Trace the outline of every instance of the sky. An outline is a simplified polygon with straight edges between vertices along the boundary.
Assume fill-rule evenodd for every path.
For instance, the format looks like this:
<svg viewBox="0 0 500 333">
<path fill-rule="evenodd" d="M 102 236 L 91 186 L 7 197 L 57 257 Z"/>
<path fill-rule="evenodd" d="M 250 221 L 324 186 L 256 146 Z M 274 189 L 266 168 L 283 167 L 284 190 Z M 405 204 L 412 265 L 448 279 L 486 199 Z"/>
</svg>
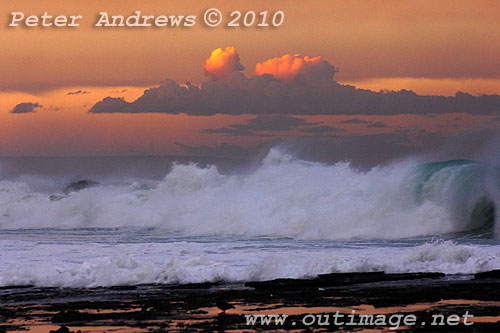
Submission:
<svg viewBox="0 0 500 333">
<path fill-rule="evenodd" d="M 319 159 L 329 161 L 352 158 L 376 163 L 449 144 L 460 137 L 494 135 L 500 124 L 500 61 L 500 1 L 416 1 L 324 0 L 229 1 L 211 0 L 131 1 L 3 0 L 0 7 L 0 156 L 208 155 L 240 158 L 277 144 L 297 147 Z M 100 12 L 127 17 L 137 11 L 142 15 L 196 15 L 196 25 L 189 27 L 94 27 Z M 280 27 L 225 27 L 231 11 L 282 12 L 285 18 Z M 13 11 L 26 15 L 81 15 L 80 26 L 74 27 L 10 26 Z M 224 16 L 223 25 L 212 28 L 203 24 L 203 13 L 210 8 L 218 8 Z"/>
</svg>

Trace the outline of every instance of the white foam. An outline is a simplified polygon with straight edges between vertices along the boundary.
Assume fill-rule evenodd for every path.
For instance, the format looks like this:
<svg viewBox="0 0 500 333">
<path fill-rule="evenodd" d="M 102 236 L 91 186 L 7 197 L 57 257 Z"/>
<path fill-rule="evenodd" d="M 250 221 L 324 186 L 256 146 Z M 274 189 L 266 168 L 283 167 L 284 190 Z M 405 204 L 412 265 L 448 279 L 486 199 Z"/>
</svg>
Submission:
<svg viewBox="0 0 500 333">
<path fill-rule="evenodd" d="M 401 273 L 406 272 L 441 272 L 449 274 L 468 274 L 500 268 L 500 252 L 497 246 L 458 245 L 451 241 L 434 242 L 412 247 L 382 247 L 372 246 L 351 248 L 347 247 L 334 248 L 299 245 L 291 241 L 278 248 L 266 248 L 273 240 L 256 242 L 251 246 L 244 242 L 213 242 L 209 243 L 181 242 L 138 244 L 99 244 L 93 243 L 68 245 L 38 244 L 31 242 L 10 243 L 10 251 L 6 241 L 0 242 L 0 286 L 25 285 L 68 287 L 87 287 L 129 285 L 157 283 L 192 283 L 222 281 L 231 282 L 280 278 L 295 278 L 312 277 L 318 274 L 336 272 L 359 272 L 380 271 Z"/>
<path fill-rule="evenodd" d="M 400 163 L 363 172 L 355 170 L 347 163 L 338 163 L 332 166 L 298 160 L 272 149 L 259 168 L 247 174 L 235 175 L 220 175 L 215 167 L 201 168 L 195 165 L 176 165 L 154 189 L 145 189 L 135 184 L 127 186 L 99 186 L 72 193 L 66 198 L 52 202 L 46 194 L 32 191 L 25 183 L 0 181 L 0 229 L 54 227 L 72 228 L 89 227 L 118 227 L 125 226 L 156 227 L 189 235 L 223 234 L 253 236 L 286 236 L 303 239 L 396 238 L 438 234 L 461 230 L 461 226 L 451 217 L 447 207 L 431 200 L 416 205 L 413 197 L 415 189 L 409 189 L 407 174 L 411 167 L 411 163 Z"/>
</svg>

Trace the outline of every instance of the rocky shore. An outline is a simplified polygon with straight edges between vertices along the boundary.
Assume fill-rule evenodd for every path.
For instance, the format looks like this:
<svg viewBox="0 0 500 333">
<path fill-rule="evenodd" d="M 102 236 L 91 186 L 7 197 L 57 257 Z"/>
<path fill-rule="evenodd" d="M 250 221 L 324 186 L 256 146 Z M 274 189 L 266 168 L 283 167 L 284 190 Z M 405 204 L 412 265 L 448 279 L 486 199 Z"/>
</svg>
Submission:
<svg viewBox="0 0 500 333">
<path fill-rule="evenodd" d="M 183 285 L 146 285 L 83 289 L 61 288 L 40 288 L 33 286 L 0 287 L 0 332 L 24 331 L 45 332 L 99 332 L 111 330 L 125 332 L 190 332 L 239 330 L 244 331 L 288 330 L 307 331 L 340 331 L 349 332 L 365 330 L 411 332 L 489 332 L 500 331 L 500 271 L 491 271 L 470 276 L 435 273 L 388 274 L 382 272 L 327 274 L 308 279 L 283 279 L 236 284 L 214 283 Z M 369 316 L 394 316 L 391 322 L 378 321 L 374 323 L 366 320 Z M 404 325 L 401 316 L 412 314 L 418 319 L 411 325 Z M 226 302 L 235 307 L 222 314 L 217 305 Z M 336 313 L 346 319 L 339 325 L 331 316 Z M 259 316 L 270 318 L 269 323 L 262 323 Z M 274 320 L 283 316 L 287 319 L 281 323 Z M 464 316 L 467 312 L 471 317 L 464 324 Z M 257 318 L 254 323 L 248 323 L 249 318 Z M 350 326 L 348 319 L 358 324 Z"/>
</svg>

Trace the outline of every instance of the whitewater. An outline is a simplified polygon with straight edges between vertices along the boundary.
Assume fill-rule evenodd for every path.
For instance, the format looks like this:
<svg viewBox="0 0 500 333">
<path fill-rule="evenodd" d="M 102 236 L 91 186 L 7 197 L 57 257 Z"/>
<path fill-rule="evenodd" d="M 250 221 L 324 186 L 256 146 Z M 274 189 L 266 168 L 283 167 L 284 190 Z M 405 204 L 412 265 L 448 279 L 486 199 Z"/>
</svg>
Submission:
<svg viewBox="0 0 500 333">
<path fill-rule="evenodd" d="M 85 287 L 131 285 L 157 283 L 235 282 L 290 277 L 312 277 L 320 273 L 381 271 L 390 272 L 440 272 L 465 275 L 500 268 L 500 242 L 496 218 L 500 185 L 500 169 L 485 164 L 466 160 L 441 161 L 422 163 L 411 159 L 362 171 L 345 162 L 330 165 L 302 160 L 273 148 L 262 161 L 243 170 L 223 173 L 216 166 L 191 163 L 174 163 L 160 179 L 141 177 L 110 177 L 96 174 L 81 188 L 67 188 L 68 180 L 55 174 L 49 176 L 20 171 L 16 176 L 8 175 L 0 162 L 0 286 L 26 285 L 68 287 Z"/>
</svg>

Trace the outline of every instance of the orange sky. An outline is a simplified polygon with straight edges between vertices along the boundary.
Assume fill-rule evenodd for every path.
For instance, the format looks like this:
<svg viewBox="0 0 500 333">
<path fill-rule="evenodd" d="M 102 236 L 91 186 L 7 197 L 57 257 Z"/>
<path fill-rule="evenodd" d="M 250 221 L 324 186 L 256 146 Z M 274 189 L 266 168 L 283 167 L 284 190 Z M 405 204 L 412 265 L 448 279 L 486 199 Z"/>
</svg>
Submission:
<svg viewBox="0 0 500 333">
<path fill-rule="evenodd" d="M 238 49 L 244 64 L 252 64 L 288 53 L 300 53 L 311 56 L 321 56 L 340 69 L 337 79 L 341 81 L 380 78 L 500 78 L 498 59 L 500 52 L 500 2 L 493 0 L 466 1 L 442 0 L 405 1 L 399 0 L 378 1 L 360 0 L 297 1 L 293 0 L 253 1 L 240 0 L 224 1 L 174 0 L 170 1 L 154 0 L 139 2 L 134 0 L 82 1 L 52 0 L 35 2 L 28 0 L 4 0 L 1 5 L 0 28 L 2 47 L 0 58 L 0 89 L 34 91 L 64 86 L 93 85 L 146 85 L 155 84 L 167 77 L 175 80 L 199 82 L 204 78 L 200 66 L 211 50 L 217 47 L 232 45 Z M 197 15 L 198 19 L 207 7 L 216 7 L 226 14 L 233 10 L 284 10 L 286 19 L 282 27 L 275 29 L 231 29 L 222 27 L 211 29 L 199 23 L 191 29 L 153 28 L 140 29 L 126 28 L 100 29 L 93 27 L 99 11 L 127 15 L 138 9 L 149 15 Z M 79 28 L 7 28 L 10 11 L 20 11 L 26 14 L 78 14 L 84 16 Z"/>
<path fill-rule="evenodd" d="M 81 1 L 53 0 L 35 2 L 30 0 L 2 0 L 0 11 L 0 155 L 82 155 L 183 153 L 174 141 L 192 145 L 214 145 L 229 140 L 223 136 L 200 134 L 201 129 L 221 127 L 230 123 L 243 123 L 253 116 L 188 117 L 184 115 L 132 114 L 91 115 L 86 112 L 94 104 L 106 96 L 123 97 L 128 101 L 136 99 L 145 88 L 156 85 L 165 78 L 196 83 L 207 81 L 202 66 L 214 48 L 233 45 L 238 51 L 247 76 L 252 75 L 257 63 L 286 54 L 301 54 L 312 57 L 320 56 L 341 71 L 335 75 L 337 81 L 376 91 L 382 89 L 397 90 L 405 88 L 428 95 L 454 95 L 458 89 L 475 95 L 500 93 L 500 2 L 495 0 L 467 1 L 441 0 L 406 1 L 336 0 L 321 1 L 265 0 L 200 1 L 196 0 L 154 0 L 139 2 L 135 0 Z M 217 7 L 226 15 L 233 10 L 284 11 L 285 21 L 282 27 L 265 29 L 251 28 L 207 28 L 200 22 L 202 14 L 209 7 Z M 128 15 L 136 10 L 146 15 L 197 15 L 197 25 L 192 28 L 123 28 L 101 29 L 93 27 L 99 11 Z M 370 133 L 420 126 L 449 134 L 467 127 L 481 126 L 488 117 L 445 116 L 430 124 L 426 117 L 412 116 L 378 117 L 391 128 L 370 129 Z M 8 27 L 9 14 L 13 11 L 39 15 L 45 11 L 53 15 L 84 15 L 81 26 L 76 28 Z M 20 102 L 37 102 L 44 106 L 34 114 L 13 115 L 9 111 Z M 232 137 L 231 142 L 247 147 L 257 147 L 269 139 Z M 367 129 L 350 125 L 341 125 L 348 131 L 340 135 L 367 133 Z M 347 117 L 321 117 L 326 124 L 335 125 Z M 81 89 L 91 91 L 86 95 L 68 96 L 67 92 Z M 319 118 L 309 117 L 309 122 Z"/>
<path fill-rule="evenodd" d="M 144 88 L 128 87 L 84 87 L 81 89 L 90 93 L 80 95 L 67 95 L 68 89 L 56 90 L 39 95 L 24 93 L 0 93 L 0 133 L 0 156 L 81 156 L 132 155 L 160 155 L 169 154 L 182 155 L 186 153 L 175 142 L 195 146 L 204 145 L 213 146 L 224 142 L 244 147 L 251 150 L 256 149 L 268 141 L 289 136 L 290 132 L 276 131 L 266 133 L 276 135 L 272 139 L 265 137 L 245 137 L 204 134 L 199 131 L 209 128 L 218 128 L 232 124 L 242 124 L 256 116 L 250 115 L 235 116 L 227 115 L 205 116 L 171 115 L 167 114 L 89 114 L 88 109 L 96 101 L 108 96 L 122 96 L 127 100 L 132 101 L 142 94 Z M 475 116 L 464 114 L 445 114 L 436 116 L 429 120 L 429 116 L 409 115 L 379 116 L 298 116 L 312 123 L 324 122 L 322 124 L 346 130 L 335 135 L 357 135 L 382 133 L 419 128 L 448 135 L 454 135 L 465 129 L 469 130 L 489 128 L 496 128 L 496 122 L 491 122 L 492 116 Z M 8 112 L 19 101 L 36 101 L 43 106 L 39 111 L 28 114 L 12 114 Z M 341 122 L 351 119 L 357 119 L 369 122 L 384 122 L 388 127 L 366 129 L 364 124 L 346 124 Z"/>
</svg>

